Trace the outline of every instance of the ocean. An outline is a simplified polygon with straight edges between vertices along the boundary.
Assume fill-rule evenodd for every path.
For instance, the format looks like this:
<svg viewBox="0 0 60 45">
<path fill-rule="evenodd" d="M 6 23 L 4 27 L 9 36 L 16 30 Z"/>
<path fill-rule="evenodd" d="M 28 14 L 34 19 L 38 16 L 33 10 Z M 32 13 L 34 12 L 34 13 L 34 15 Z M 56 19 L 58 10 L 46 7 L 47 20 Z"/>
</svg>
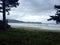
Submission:
<svg viewBox="0 0 60 45">
<path fill-rule="evenodd" d="M 31 27 L 35 28 L 44 29 L 56 30 L 60 30 L 60 24 L 48 23 L 37 24 L 33 23 L 35 24 L 31 23 L 7 23 L 12 26 L 10 27 Z"/>
</svg>

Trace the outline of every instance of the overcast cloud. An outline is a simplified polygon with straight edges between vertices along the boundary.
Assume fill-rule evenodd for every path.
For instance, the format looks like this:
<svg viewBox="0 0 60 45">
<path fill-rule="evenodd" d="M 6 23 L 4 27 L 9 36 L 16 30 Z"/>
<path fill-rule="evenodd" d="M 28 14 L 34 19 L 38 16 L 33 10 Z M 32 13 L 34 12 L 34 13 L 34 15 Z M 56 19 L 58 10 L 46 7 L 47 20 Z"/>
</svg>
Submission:
<svg viewBox="0 0 60 45">
<path fill-rule="evenodd" d="M 60 0 L 19 0 L 20 5 L 16 8 L 12 8 L 11 12 L 10 10 L 10 15 L 6 17 L 8 18 L 11 19 L 14 19 L 24 21 L 28 21 L 26 22 L 31 21 L 37 22 L 35 21 L 40 22 L 47 22 L 46 18 L 47 20 L 49 17 L 49 15 L 54 15 L 56 11 L 54 8 L 54 5 L 57 4 L 57 5 L 60 4 Z"/>
</svg>

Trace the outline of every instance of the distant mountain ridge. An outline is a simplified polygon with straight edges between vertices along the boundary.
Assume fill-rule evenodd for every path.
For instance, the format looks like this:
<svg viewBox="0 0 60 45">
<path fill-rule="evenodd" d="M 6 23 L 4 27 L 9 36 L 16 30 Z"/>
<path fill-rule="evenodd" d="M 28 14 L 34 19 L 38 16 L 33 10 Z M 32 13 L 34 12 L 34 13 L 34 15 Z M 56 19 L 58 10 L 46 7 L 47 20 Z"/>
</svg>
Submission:
<svg viewBox="0 0 60 45">
<path fill-rule="evenodd" d="M 28 22 L 20 21 L 12 19 L 8 19 L 8 23 L 36 23 L 43 24 L 40 22 Z"/>
<path fill-rule="evenodd" d="M 22 23 L 24 21 L 20 21 L 12 19 L 8 19 L 8 23 Z"/>
</svg>

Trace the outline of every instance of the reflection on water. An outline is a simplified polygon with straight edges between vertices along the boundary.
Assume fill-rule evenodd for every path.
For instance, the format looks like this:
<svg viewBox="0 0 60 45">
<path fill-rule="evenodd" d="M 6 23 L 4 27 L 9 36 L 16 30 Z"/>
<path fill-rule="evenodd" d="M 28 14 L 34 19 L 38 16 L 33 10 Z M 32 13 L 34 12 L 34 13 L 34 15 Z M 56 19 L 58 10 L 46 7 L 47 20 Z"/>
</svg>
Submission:
<svg viewBox="0 0 60 45">
<path fill-rule="evenodd" d="M 41 24 L 37 24 L 25 23 L 7 23 L 13 27 L 33 27 L 45 29 L 54 29 L 59 30 L 60 28 L 60 24 L 51 24 L 45 23 Z"/>
</svg>

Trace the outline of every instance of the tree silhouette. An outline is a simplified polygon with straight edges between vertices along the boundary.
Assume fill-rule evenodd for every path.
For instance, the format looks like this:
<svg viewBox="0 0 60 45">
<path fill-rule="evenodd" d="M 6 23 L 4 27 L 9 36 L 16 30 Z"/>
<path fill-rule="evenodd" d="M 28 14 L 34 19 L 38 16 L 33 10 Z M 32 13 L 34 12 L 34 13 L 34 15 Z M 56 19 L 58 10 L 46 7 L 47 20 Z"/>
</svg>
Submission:
<svg viewBox="0 0 60 45">
<path fill-rule="evenodd" d="M 19 5 L 18 0 L 0 0 L 0 6 L 1 4 L 0 11 L 2 14 L 3 12 L 3 30 L 6 30 L 7 28 L 7 24 L 6 17 L 6 13 L 7 11 L 9 15 L 9 11 L 10 11 L 12 7 L 17 7 Z"/>
<path fill-rule="evenodd" d="M 60 23 L 60 5 L 55 5 L 54 7 L 57 11 L 55 15 L 56 16 L 49 16 L 52 18 L 48 19 L 48 21 L 52 20 L 56 21 L 57 25 L 58 24 Z"/>
</svg>

